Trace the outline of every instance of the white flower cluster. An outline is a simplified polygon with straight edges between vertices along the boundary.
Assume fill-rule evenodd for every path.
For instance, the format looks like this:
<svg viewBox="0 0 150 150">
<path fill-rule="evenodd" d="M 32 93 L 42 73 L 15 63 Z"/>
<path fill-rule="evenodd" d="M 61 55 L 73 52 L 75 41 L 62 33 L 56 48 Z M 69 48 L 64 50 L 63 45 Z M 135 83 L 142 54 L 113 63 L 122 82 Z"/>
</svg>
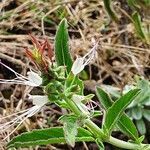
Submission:
<svg viewBox="0 0 150 150">
<path fill-rule="evenodd" d="M 33 100 L 33 105 L 32 107 L 25 110 L 20 111 L 11 115 L 0 118 L 0 133 L 3 133 L 12 127 L 15 127 L 13 126 L 17 125 L 3 140 L 7 139 L 26 119 L 34 115 L 41 110 L 42 107 L 47 103 L 48 103 L 48 97 L 43 95 L 30 95 L 29 98 Z M 20 84 L 28 86 L 35 87 L 40 86 L 42 83 L 42 78 L 36 73 L 32 71 L 30 71 L 26 74 L 29 75 L 26 77 L 16 72 L 12 69 L 6 65 L 1 62 L 0 63 L 2 65 L 11 71 L 16 75 L 16 78 L 11 80 L 1 79 L 0 78 L 0 83 L 16 84 Z M 14 118 L 7 122 L 4 121 L 11 118 Z M 3 123 L 4 122 L 6 123 Z"/>
</svg>

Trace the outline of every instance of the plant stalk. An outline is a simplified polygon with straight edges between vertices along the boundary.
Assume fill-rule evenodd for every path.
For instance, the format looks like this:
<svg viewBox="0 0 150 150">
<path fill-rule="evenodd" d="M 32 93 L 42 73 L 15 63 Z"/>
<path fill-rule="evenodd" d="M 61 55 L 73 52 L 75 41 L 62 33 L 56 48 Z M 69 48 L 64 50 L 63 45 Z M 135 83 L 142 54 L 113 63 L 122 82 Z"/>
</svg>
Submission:
<svg viewBox="0 0 150 150">
<path fill-rule="evenodd" d="M 104 134 L 102 130 L 102 129 L 99 128 L 94 122 L 89 119 L 86 119 L 85 122 L 86 127 L 91 131 L 93 132 L 96 137 L 101 139 L 104 138 Z"/>
<path fill-rule="evenodd" d="M 143 147 L 147 145 L 145 144 L 140 144 L 132 143 L 120 140 L 115 138 L 111 136 L 110 135 L 109 139 L 105 139 L 104 141 L 113 145 L 120 148 L 127 149 L 133 149 L 133 150 L 137 149 L 141 150 L 142 148 Z M 85 124 L 90 130 L 91 131 L 92 131 L 97 138 L 100 138 L 100 140 L 103 139 L 104 135 L 105 136 L 101 129 L 93 122 L 89 119 L 87 119 L 85 123 Z"/>
<path fill-rule="evenodd" d="M 146 144 L 141 144 L 131 143 L 117 139 L 111 136 L 110 135 L 109 139 L 106 139 L 105 141 L 117 147 L 125 149 L 131 149 L 135 150 L 136 149 L 140 149 L 138 150 L 142 149 L 143 146 L 146 146 Z"/>
</svg>

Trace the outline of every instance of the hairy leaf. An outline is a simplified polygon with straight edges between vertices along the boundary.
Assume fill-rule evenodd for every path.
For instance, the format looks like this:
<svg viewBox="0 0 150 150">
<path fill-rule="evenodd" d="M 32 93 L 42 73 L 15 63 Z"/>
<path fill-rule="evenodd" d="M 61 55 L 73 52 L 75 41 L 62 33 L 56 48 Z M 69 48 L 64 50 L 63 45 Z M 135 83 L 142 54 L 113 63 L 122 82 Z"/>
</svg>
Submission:
<svg viewBox="0 0 150 150">
<path fill-rule="evenodd" d="M 124 113 L 123 114 L 119 120 L 117 124 L 119 128 L 122 132 L 130 137 L 135 140 L 139 139 L 138 138 L 138 132 L 134 124 L 128 116 Z M 96 88 L 96 93 L 100 102 L 103 106 L 106 111 L 112 106 L 113 102 L 110 97 L 104 90 L 99 87 Z"/>
<path fill-rule="evenodd" d="M 113 103 L 112 99 L 110 97 L 102 88 L 98 87 L 96 87 L 96 94 L 98 98 L 98 99 L 104 108 L 106 110 L 110 108 L 108 107 L 111 107 Z"/>
<path fill-rule="evenodd" d="M 75 146 L 75 140 L 77 135 L 78 129 L 77 131 L 78 126 L 77 119 L 79 119 L 75 116 L 71 115 L 66 115 L 62 116 L 60 120 L 63 124 L 64 134 L 67 144 L 68 144 L 73 147 Z"/>
<path fill-rule="evenodd" d="M 131 109 L 132 117 L 133 119 L 140 120 L 142 117 L 142 108 L 140 106 L 136 106 Z"/>
<path fill-rule="evenodd" d="M 7 144 L 7 148 L 13 148 L 26 147 L 40 145 L 54 144 L 59 143 L 66 143 L 64 136 L 63 127 L 52 127 L 54 128 L 42 129 L 34 130 L 31 132 L 27 132 L 20 135 L 14 138 Z M 76 142 L 81 141 L 94 141 L 94 138 L 93 138 L 91 133 L 88 131 L 82 128 L 78 128 L 78 133 L 76 137 Z"/>
<path fill-rule="evenodd" d="M 139 89 L 135 89 L 128 92 L 128 93 L 123 96 L 113 103 L 113 104 L 108 110 L 107 112 L 106 110 L 106 115 L 103 127 L 105 129 L 106 129 L 110 134 L 113 128 L 119 120 L 125 110 L 128 105 L 132 102 L 139 92 Z"/>
<path fill-rule="evenodd" d="M 148 120 L 150 123 L 150 110 L 144 109 L 143 110 L 143 114 L 144 118 Z"/>
<path fill-rule="evenodd" d="M 144 122 L 143 119 L 139 119 L 141 120 L 136 120 L 135 122 L 139 132 L 140 132 L 141 135 L 145 135 L 146 131 L 146 127 Z"/>
<path fill-rule="evenodd" d="M 55 55 L 56 61 L 58 66 L 66 66 L 67 71 L 68 75 L 70 71 L 72 66 L 72 60 L 69 50 L 69 44 L 68 46 L 69 37 L 67 27 L 67 20 L 65 19 L 63 19 L 60 23 L 57 30 L 55 40 Z"/>
</svg>

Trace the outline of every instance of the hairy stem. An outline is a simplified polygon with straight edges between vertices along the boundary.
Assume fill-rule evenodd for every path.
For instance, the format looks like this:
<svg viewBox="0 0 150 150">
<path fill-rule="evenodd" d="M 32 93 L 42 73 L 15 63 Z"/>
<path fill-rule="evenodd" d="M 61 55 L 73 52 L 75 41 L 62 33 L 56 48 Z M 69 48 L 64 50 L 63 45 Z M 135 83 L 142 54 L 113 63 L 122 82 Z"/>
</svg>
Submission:
<svg viewBox="0 0 150 150">
<path fill-rule="evenodd" d="M 133 149 L 133 150 L 137 149 L 141 149 L 143 145 L 144 146 L 146 144 L 139 144 L 141 145 L 138 144 L 126 142 L 115 138 L 111 136 L 110 135 L 109 139 L 108 139 L 105 141 L 117 147 L 125 149 Z"/>
<path fill-rule="evenodd" d="M 104 132 L 103 134 L 102 128 L 101 130 L 94 122 L 89 119 L 86 119 L 85 122 L 86 127 L 91 131 L 92 131 L 97 138 L 101 138 L 101 140 L 104 136 Z"/>
<path fill-rule="evenodd" d="M 138 144 L 126 142 L 115 138 L 111 136 L 110 135 L 109 139 L 105 139 L 104 141 L 113 145 L 120 148 L 127 149 L 131 149 L 135 150 L 136 149 L 140 149 L 144 146 L 146 146 L 146 144 L 140 144 L 140 145 Z M 87 119 L 85 123 L 85 124 L 90 130 L 91 131 L 93 132 L 95 136 L 101 139 L 104 137 L 104 134 L 100 128 L 93 122 L 89 119 Z"/>
</svg>

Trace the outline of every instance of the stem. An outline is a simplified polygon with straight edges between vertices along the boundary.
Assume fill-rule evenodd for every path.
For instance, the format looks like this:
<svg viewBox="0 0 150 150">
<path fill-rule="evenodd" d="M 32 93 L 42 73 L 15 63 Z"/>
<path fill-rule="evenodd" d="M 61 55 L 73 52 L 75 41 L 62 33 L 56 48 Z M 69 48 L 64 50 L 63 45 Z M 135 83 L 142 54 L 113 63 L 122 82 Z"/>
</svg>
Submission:
<svg viewBox="0 0 150 150">
<path fill-rule="evenodd" d="M 141 144 L 141 145 L 133 143 L 126 142 L 115 138 L 111 136 L 110 137 L 109 139 L 106 139 L 106 143 L 107 142 L 117 147 L 125 149 L 131 149 L 135 150 L 136 149 L 141 149 L 142 145 L 143 146 L 147 144 Z"/>
<path fill-rule="evenodd" d="M 109 139 L 105 139 L 105 142 L 109 143 L 117 147 L 125 149 L 134 149 L 132 150 L 138 149 L 142 149 L 143 146 L 146 146 L 146 144 L 139 144 L 126 142 L 115 138 L 111 136 L 110 135 Z M 85 122 L 85 124 L 94 134 L 97 138 L 100 138 L 100 141 L 104 136 L 104 134 L 100 128 L 93 122 L 89 119 L 88 118 Z"/>
<path fill-rule="evenodd" d="M 76 79 L 76 75 L 74 75 L 73 79 L 70 85 L 71 87 L 73 85 Z"/>
<path fill-rule="evenodd" d="M 102 138 L 104 137 L 104 133 L 103 132 L 94 122 L 89 119 L 86 119 L 85 121 L 85 125 L 97 136 L 95 137 Z"/>
<path fill-rule="evenodd" d="M 81 112 L 75 104 L 71 99 L 65 98 L 65 100 L 69 106 L 72 111 L 73 112 L 77 115 L 81 115 Z"/>
</svg>

